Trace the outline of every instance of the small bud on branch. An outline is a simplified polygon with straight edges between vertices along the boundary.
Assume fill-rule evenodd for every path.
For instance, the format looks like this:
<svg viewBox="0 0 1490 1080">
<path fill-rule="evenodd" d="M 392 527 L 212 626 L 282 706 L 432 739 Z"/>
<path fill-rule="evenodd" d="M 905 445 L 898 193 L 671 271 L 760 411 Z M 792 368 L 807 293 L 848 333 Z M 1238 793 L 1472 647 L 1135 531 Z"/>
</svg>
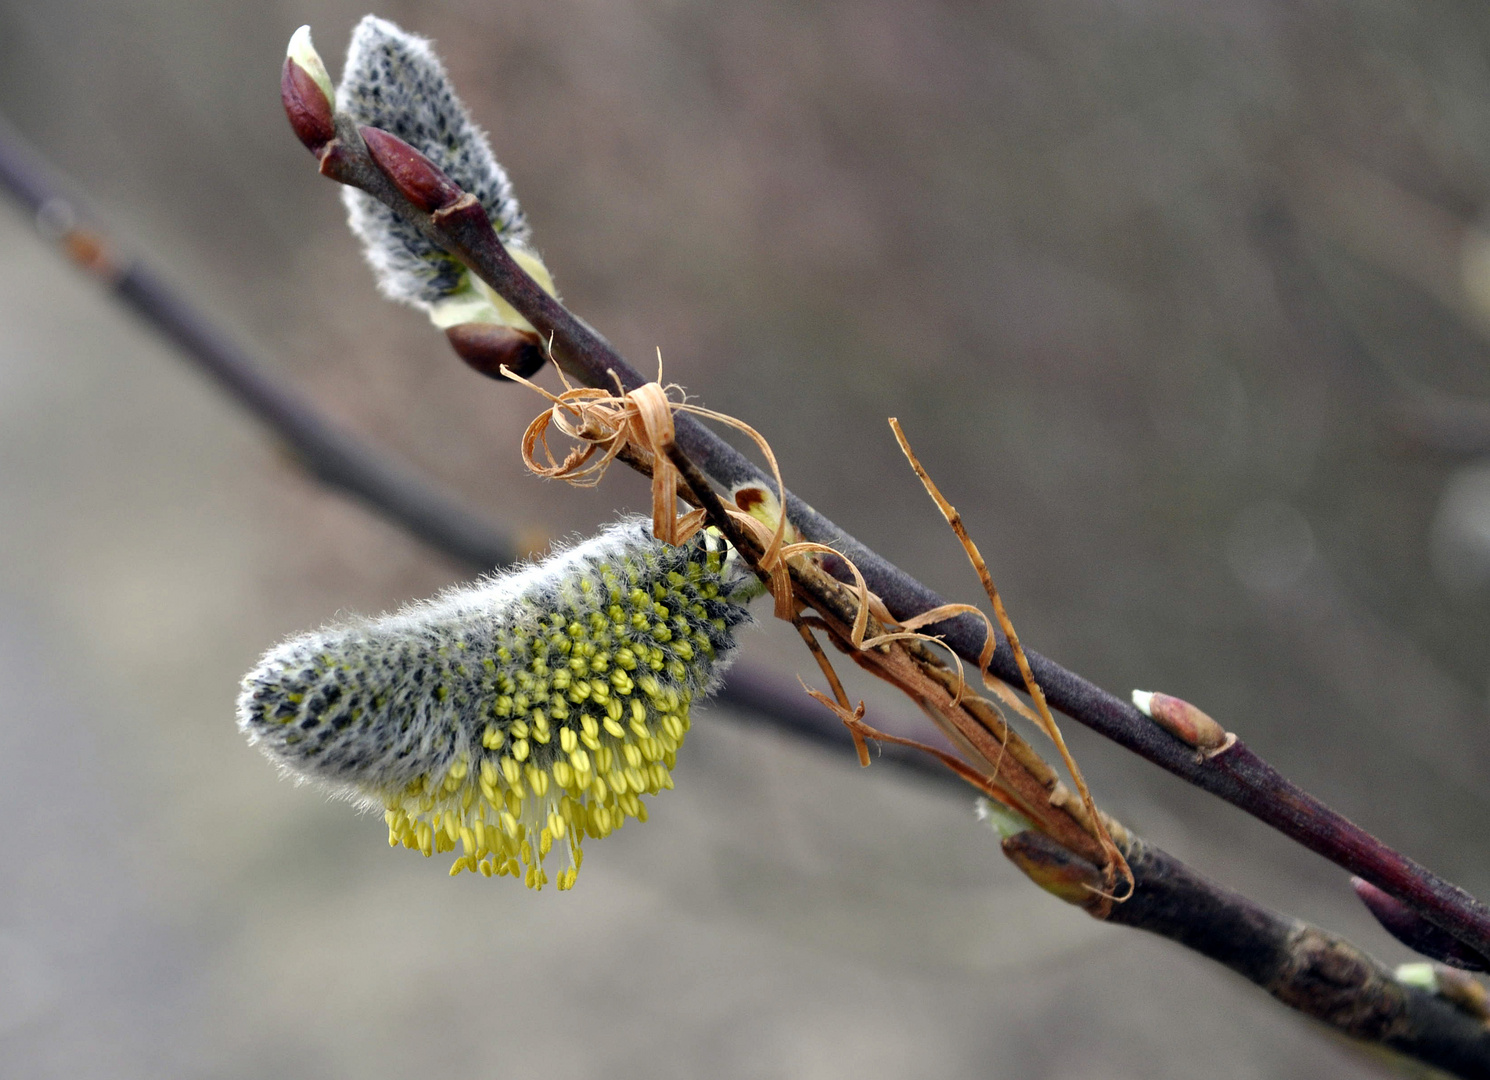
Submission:
<svg viewBox="0 0 1490 1080">
<path fill-rule="evenodd" d="M 1399 941 L 1420 954 L 1464 970 L 1475 971 L 1490 970 L 1490 961 L 1450 934 L 1429 922 L 1396 899 L 1360 877 L 1351 877 L 1351 884 L 1358 897 L 1386 931 Z"/>
<path fill-rule="evenodd" d="M 1208 756 L 1223 750 L 1235 741 L 1235 737 L 1226 732 L 1213 718 L 1187 701 L 1165 694 L 1134 690 L 1131 698 L 1136 707 L 1177 738 Z"/>
<path fill-rule="evenodd" d="M 401 194 L 422 211 L 429 213 L 452 206 L 465 193 L 442 170 L 412 146 L 396 136 L 372 126 L 361 126 L 359 130 L 372 160 L 394 185 Z"/>
<path fill-rule="evenodd" d="M 1104 882 L 1100 869 L 1043 834 L 1031 829 L 1002 839 L 1001 847 L 1005 855 L 1029 878 L 1047 892 L 1070 904 L 1088 908 L 1099 902 Z"/>
<path fill-rule="evenodd" d="M 504 366 L 520 377 L 529 378 L 541 369 L 546 359 L 536 333 L 489 323 L 464 323 L 446 328 L 446 336 L 457 355 L 478 373 L 494 379 L 510 381 L 500 370 Z"/>
<path fill-rule="evenodd" d="M 304 146 L 318 157 L 335 135 L 332 100 L 334 89 L 324 64 L 312 45 L 309 26 L 301 26 L 291 38 L 282 70 L 281 87 L 282 103 L 292 128 Z"/>
</svg>

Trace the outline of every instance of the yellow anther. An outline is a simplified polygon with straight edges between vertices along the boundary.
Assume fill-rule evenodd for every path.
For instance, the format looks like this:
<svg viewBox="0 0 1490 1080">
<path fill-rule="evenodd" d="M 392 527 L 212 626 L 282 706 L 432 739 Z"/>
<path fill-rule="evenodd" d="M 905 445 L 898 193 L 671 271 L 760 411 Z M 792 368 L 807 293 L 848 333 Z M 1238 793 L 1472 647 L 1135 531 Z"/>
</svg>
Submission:
<svg viewBox="0 0 1490 1080">
<path fill-rule="evenodd" d="M 585 715 L 581 722 L 584 733 L 593 737 L 598 735 L 599 725 L 597 721 L 593 716 Z"/>
<path fill-rule="evenodd" d="M 493 866 L 491 860 L 488 859 L 480 861 L 479 868 L 483 876 L 490 878 L 493 874 Z"/>
<path fill-rule="evenodd" d="M 642 763 L 642 755 L 638 746 L 633 743 L 627 742 L 622 745 L 622 752 L 628 766 L 633 767 L 639 767 Z"/>
<path fill-rule="evenodd" d="M 625 729 L 617 722 L 618 718 L 607 717 L 603 725 L 606 732 L 616 739 L 625 739 Z"/>
<path fill-rule="evenodd" d="M 529 752 L 529 742 L 524 738 L 519 738 L 514 743 L 512 749 L 512 755 L 518 762 L 525 761 Z"/>
<path fill-rule="evenodd" d="M 614 764 L 614 755 L 609 747 L 601 747 L 596 755 L 596 771 L 603 774 L 610 772 Z"/>
<path fill-rule="evenodd" d="M 520 779 L 520 768 L 516 760 L 511 757 L 502 757 L 500 766 L 503 776 L 509 785 L 518 783 Z"/>
<path fill-rule="evenodd" d="M 471 828 L 462 826 L 459 830 L 459 837 L 463 846 L 463 850 L 466 855 L 474 855 L 478 847 L 475 834 Z"/>
<path fill-rule="evenodd" d="M 516 818 L 512 812 L 503 812 L 501 816 L 501 822 L 504 832 L 510 837 L 516 839 L 518 835 L 518 823 Z"/>
<path fill-rule="evenodd" d="M 553 763 L 552 770 L 555 781 L 563 788 L 568 789 L 574 784 L 574 772 L 571 765 L 567 762 L 562 760 L 557 760 Z"/>
<path fill-rule="evenodd" d="M 566 754 L 574 751 L 578 744 L 578 738 L 576 732 L 571 728 L 563 728 L 560 732 L 560 744 L 561 748 Z"/>
<path fill-rule="evenodd" d="M 640 793 L 646 788 L 647 784 L 640 769 L 636 767 L 630 767 L 625 770 L 625 774 L 629 785 L 632 791 Z"/>
<path fill-rule="evenodd" d="M 539 853 L 540 859 L 545 858 L 552 848 L 553 842 L 553 834 L 547 827 L 540 832 Z"/>
</svg>

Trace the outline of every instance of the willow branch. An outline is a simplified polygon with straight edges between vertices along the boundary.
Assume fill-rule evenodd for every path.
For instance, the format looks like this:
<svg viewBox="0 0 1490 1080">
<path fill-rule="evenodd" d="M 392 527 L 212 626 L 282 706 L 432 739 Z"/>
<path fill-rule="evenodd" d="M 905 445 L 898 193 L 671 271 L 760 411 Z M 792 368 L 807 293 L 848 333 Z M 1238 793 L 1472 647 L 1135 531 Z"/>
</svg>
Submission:
<svg viewBox="0 0 1490 1080">
<path fill-rule="evenodd" d="M 1176 942 L 1232 969 L 1283 1003 L 1351 1037 L 1378 1044 L 1465 1078 L 1490 1078 L 1490 1018 L 1486 1014 L 1482 988 L 1451 968 L 1437 971 L 1438 992 L 1403 983 L 1393 972 L 1346 940 L 1297 919 L 1285 916 L 1203 877 L 1166 852 L 1130 835 L 1126 855 L 1136 883 L 1133 894 L 1124 904 L 1108 905 L 1105 921 L 1149 931 Z M 1011 861 L 1046 890 L 1103 918 L 1089 890 L 1103 880 L 1099 868 L 1039 833 L 1027 830 L 1003 840 L 1003 849 Z"/>
<path fill-rule="evenodd" d="M 1435 991 L 1410 985 L 1347 940 L 1274 911 L 1206 879 L 1175 858 L 1110 821 L 1111 832 L 1128 861 L 1133 887 L 1123 903 L 1110 902 L 1110 881 L 1089 855 L 1074 851 L 1044 823 L 1004 839 L 1004 853 L 1038 885 L 1098 919 L 1159 934 L 1237 971 L 1287 1006 L 1316 1019 L 1353 1038 L 1379 1045 L 1463 1077 L 1490 1077 L 1490 1017 L 1482 986 L 1455 970 L 1440 968 Z M 666 448 L 694 503 L 705 508 L 710 520 L 757 566 L 761 545 L 736 527 L 707 481 L 675 444 Z M 853 603 L 835 579 L 793 572 L 793 588 L 798 598 L 843 623 L 851 616 Z M 1022 755 L 985 779 L 952 758 L 946 763 L 1002 801 L 1018 805 L 1017 785 L 1008 786 Z M 1103 849 L 1083 842 L 1084 852 Z M 840 646 L 850 648 L 839 628 Z"/>
<path fill-rule="evenodd" d="M 1381 888 L 1484 956 L 1490 957 L 1490 909 L 1456 886 L 1388 846 L 1292 783 L 1238 740 L 1223 751 L 1206 757 L 1159 726 L 1135 707 L 1049 659 L 1029 651 L 1028 661 L 1050 704 L 1073 719 L 1192 784 L 1235 805 L 1331 861 Z M 467 194 L 429 211 L 412 204 L 371 159 L 353 121 L 336 116 L 336 137 L 320 152 L 321 173 L 339 182 L 356 186 L 379 199 L 471 269 L 528 320 L 550 346 L 555 361 L 568 376 L 588 386 L 635 389 L 646 381 L 607 341 L 535 283 L 509 255 L 475 199 Z M 868 583 L 897 619 L 906 620 L 944 604 L 941 596 L 872 551 L 790 492 L 778 492 L 790 519 L 806 539 L 834 547 L 859 567 Z M 774 482 L 732 446 L 690 416 L 680 415 L 675 426 L 678 446 L 708 477 L 727 490 L 747 481 L 777 491 Z M 958 654 L 975 665 L 986 639 L 984 624 L 970 616 L 960 616 L 924 629 L 939 635 Z M 1010 683 L 1021 681 L 1010 649 L 1001 641 L 992 663 L 992 673 Z"/>
</svg>

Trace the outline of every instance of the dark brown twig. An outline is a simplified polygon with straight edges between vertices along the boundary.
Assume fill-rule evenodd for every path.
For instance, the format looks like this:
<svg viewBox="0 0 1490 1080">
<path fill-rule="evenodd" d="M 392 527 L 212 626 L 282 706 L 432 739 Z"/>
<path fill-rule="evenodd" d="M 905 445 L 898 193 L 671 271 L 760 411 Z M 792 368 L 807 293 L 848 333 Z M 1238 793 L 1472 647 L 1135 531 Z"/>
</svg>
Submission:
<svg viewBox="0 0 1490 1080">
<path fill-rule="evenodd" d="M 1344 939 L 1270 909 L 1201 876 L 1161 849 L 1132 837 L 1126 851 L 1136 888 L 1126 903 L 1109 907 L 1104 921 L 1145 930 L 1170 939 L 1231 968 L 1284 1003 L 1354 1038 L 1375 1042 L 1461 1077 L 1490 1078 L 1490 1021 L 1440 995 L 1402 982 L 1388 969 Z M 1102 881 L 1100 869 L 1039 833 L 1028 830 L 1003 840 L 1004 853 L 1039 885 L 1101 918 L 1088 887 Z M 1457 973 L 1445 970 L 1441 978 L 1452 979 Z"/>
<path fill-rule="evenodd" d="M 1050 704 L 1070 717 L 1189 782 L 1237 806 L 1329 860 L 1378 886 L 1481 954 L 1490 957 L 1490 910 L 1463 890 L 1392 849 L 1282 776 L 1239 740 L 1220 753 L 1204 757 L 1129 704 L 1032 650 L 1027 660 Z M 372 161 L 353 123 L 338 116 L 337 137 L 321 154 L 322 174 L 365 190 L 415 225 L 435 243 L 458 258 L 525 317 L 551 347 L 555 361 L 572 378 L 588 386 L 636 389 L 646 381 L 597 333 L 536 284 L 510 256 L 474 198 L 466 194 L 428 213 L 415 206 Z M 854 539 L 790 492 L 780 493 L 792 524 L 809 540 L 832 546 L 855 563 L 894 617 L 905 621 L 945 603 L 934 592 Z M 774 482 L 739 452 L 692 417 L 677 417 L 677 446 L 711 479 L 727 490 L 747 481 L 776 490 Z M 984 625 L 972 616 L 959 616 L 929 628 L 962 657 L 975 665 L 986 640 Z M 1021 679 L 1009 649 L 1001 644 L 991 666 L 992 673 L 1010 683 Z"/>
</svg>

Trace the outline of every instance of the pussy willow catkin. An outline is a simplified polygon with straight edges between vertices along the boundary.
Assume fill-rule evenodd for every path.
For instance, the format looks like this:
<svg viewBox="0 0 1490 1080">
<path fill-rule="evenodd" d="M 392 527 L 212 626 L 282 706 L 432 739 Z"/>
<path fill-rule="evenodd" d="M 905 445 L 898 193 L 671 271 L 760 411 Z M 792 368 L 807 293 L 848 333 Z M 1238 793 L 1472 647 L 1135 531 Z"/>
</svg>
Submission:
<svg viewBox="0 0 1490 1080">
<path fill-rule="evenodd" d="M 486 137 L 471 119 L 430 42 L 387 21 L 368 14 L 354 28 L 341 83 L 336 92 L 336 109 L 361 125 L 370 125 L 392 133 L 423 153 L 460 186 L 478 199 L 510 254 L 547 290 L 554 292 L 549 273 L 533 249 L 529 224 L 515 197 L 507 174 L 494 156 Z M 422 308 L 440 328 L 467 322 L 495 323 L 531 329 L 527 322 L 456 260 L 384 204 L 355 187 L 342 187 L 352 232 L 363 242 L 365 255 L 387 297 Z"/>
<path fill-rule="evenodd" d="M 568 855 L 555 880 L 560 890 L 574 886 L 585 837 L 605 837 L 630 817 L 647 820 L 642 797 L 673 786 L 670 771 L 689 724 L 690 705 L 715 687 L 734 647 L 734 629 L 749 618 L 744 603 L 760 590 L 755 577 L 706 533 L 676 548 L 656 540 L 643 520 L 628 520 L 532 566 L 489 578 L 374 620 L 345 623 L 296 637 L 270 650 L 244 681 L 238 703 L 239 728 L 283 769 L 385 809 L 390 842 L 429 854 L 462 848 L 450 871 L 519 876 L 533 889 L 550 881 L 544 862 L 556 845 Z"/>
</svg>

